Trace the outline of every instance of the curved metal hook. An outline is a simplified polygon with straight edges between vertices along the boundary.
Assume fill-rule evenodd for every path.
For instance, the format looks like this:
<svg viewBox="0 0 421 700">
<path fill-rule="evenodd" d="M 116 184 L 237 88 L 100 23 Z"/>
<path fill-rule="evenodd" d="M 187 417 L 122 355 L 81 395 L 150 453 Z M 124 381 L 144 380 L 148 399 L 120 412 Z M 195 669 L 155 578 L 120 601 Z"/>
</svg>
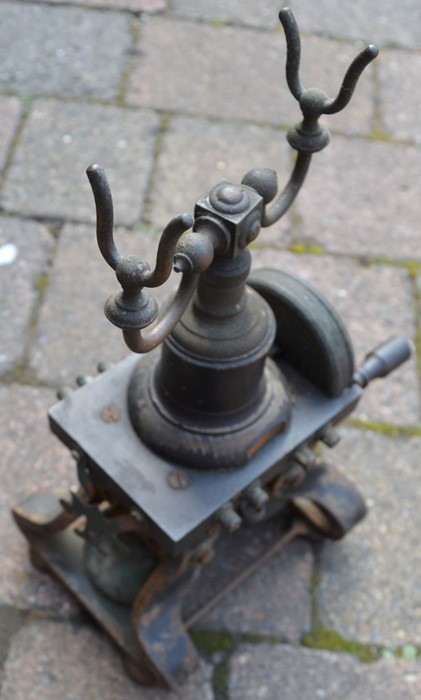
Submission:
<svg viewBox="0 0 421 700">
<path fill-rule="evenodd" d="M 376 46 L 372 44 L 362 50 L 352 62 L 347 71 L 337 97 L 333 99 L 323 95 L 325 99 L 313 101 L 312 114 L 308 104 L 306 104 L 306 116 L 317 118 L 322 114 L 333 114 L 339 112 L 349 103 L 359 78 L 365 67 L 379 54 Z M 299 73 L 301 54 L 301 44 L 297 22 L 290 8 L 283 8 L 279 14 L 279 18 L 284 28 L 287 46 L 286 75 L 288 86 L 292 95 L 300 102 L 303 95 L 306 91 L 300 80 Z"/>
<path fill-rule="evenodd" d="M 93 164 L 88 167 L 86 171 L 94 195 L 96 210 L 97 230 L 97 240 L 99 248 L 106 262 L 115 270 L 121 258 L 114 243 L 113 234 L 113 228 L 114 216 L 112 195 L 110 188 L 104 169 L 99 164 Z"/>
<path fill-rule="evenodd" d="M 113 206 L 112 195 L 105 171 L 100 165 L 95 164 L 88 167 L 86 172 L 91 185 L 95 200 L 97 221 L 97 240 L 99 248 L 106 262 L 115 270 L 123 259 L 115 245 L 113 235 Z M 162 285 L 170 275 L 172 270 L 176 245 L 181 235 L 193 226 L 193 217 L 187 213 L 183 213 L 170 221 L 163 231 L 159 242 L 155 267 L 152 272 L 145 267 L 141 276 L 142 285 L 148 287 L 156 287 Z"/>
<path fill-rule="evenodd" d="M 180 236 L 192 226 L 194 221 L 192 216 L 188 213 L 184 213 L 171 220 L 165 228 L 161 236 L 158 247 L 155 267 L 153 271 L 145 273 L 144 278 L 144 286 L 149 287 L 156 287 L 162 285 L 168 278 L 173 268 L 174 258 L 176 246 Z"/>
<path fill-rule="evenodd" d="M 322 114 L 333 114 L 342 110 L 349 102 L 352 96 L 359 78 L 361 74 L 370 62 L 376 58 L 379 52 L 376 46 L 371 44 L 358 54 L 349 67 L 345 75 L 342 85 L 336 98 L 328 101 L 324 104 Z"/>
<path fill-rule="evenodd" d="M 286 7 L 279 12 L 279 18 L 284 28 L 287 47 L 286 74 L 287 84 L 292 95 L 299 101 L 302 93 L 304 90 L 299 77 L 299 71 L 301 56 L 301 43 L 298 26 L 294 16 L 290 8 Z"/>
</svg>

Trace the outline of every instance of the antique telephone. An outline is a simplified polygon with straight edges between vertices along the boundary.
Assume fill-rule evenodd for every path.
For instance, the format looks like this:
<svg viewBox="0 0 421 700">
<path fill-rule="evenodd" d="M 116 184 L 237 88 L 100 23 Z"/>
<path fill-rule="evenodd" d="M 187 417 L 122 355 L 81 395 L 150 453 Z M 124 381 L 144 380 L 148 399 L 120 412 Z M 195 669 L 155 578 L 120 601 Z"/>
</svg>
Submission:
<svg viewBox="0 0 421 700">
<path fill-rule="evenodd" d="M 184 213 L 169 222 L 160 239 L 154 269 L 139 256 L 121 257 L 113 239 L 113 202 L 104 170 L 95 164 L 87 169 L 97 209 L 97 239 L 102 256 L 115 271 L 122 290 L 106 300 L 105 316 L 121 330 L 132 355 L 64 397 L 49 413 L 52 431 L 74 452 L 80 485 L 69 494 L 35 493 L 14 509 L 15 519 L 29 541 L 33 563 L 57 576 L 95 617 L 125 653 L 130 674 L 140 682 L 173 687 L 194 667 L 198 656 L 186 629 L 206 610 L 295 536 L 340 538 L 365 515 L 364 502 L 352 483 L 318 455 L 319 440 L 333 447 L 339 438 L 334 427 L 354 409 L 366 386 L 373 378 L 385 376 L 409 357 L 410 348 L 405 338 L 393 338 L 369 354 L 361 368 L 355 369 L 351 341 L 339 315 L 317 291 L 286 271 L 262 269 L 250 275 L 251 257 L 248 248 L 262 229 L 279 220 L 292 204 L 306 176 L 312 156 L 329 144 L 329 132 L 319 121 L 320 116 L 334 114 L 347 106 L 362 71 L 378 54 L 375 46 L 366 47 L 351 64 L 335 100 L 316 88 L 304 89 L 299 79 L 300 41 L 297 25 L 289 8 L 280 12 L 287 43 L 286 75 L 289 89 L 298 102 L 304 119 L 286 135 L 298 155 L 289 181 L 279 193 L 276 174 L 269 169 L 252 169 L 239 184 L 222 180 L 197 200 L 193 217 Z M 226 579 L 223 563 L 231 541 L 237 546 L 242 531 L 269 522 L 273 539 L 257 560 L 243 560 L 240 569 Z M 178 289 L 161 309 L 148 290 L 164 284 L 174 269 L 181 277 Z"/>
</svg>

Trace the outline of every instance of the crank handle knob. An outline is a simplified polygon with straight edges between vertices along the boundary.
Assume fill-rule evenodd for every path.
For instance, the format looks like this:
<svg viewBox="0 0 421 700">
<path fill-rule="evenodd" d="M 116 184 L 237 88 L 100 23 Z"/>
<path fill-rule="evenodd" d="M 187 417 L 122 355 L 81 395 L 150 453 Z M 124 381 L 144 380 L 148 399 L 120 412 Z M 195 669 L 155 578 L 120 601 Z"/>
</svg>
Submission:
<svg viewBox="0 0 421 700">
<path fill-rule="evenodd" d="M 411 356 L 411 347 L 408 341 L 402 336 L 397 336 L 390 339 L 376 348 L 367 355 L 363 364 L 354 374 L 353 381 L 364 388 L 370 382 L 374 379 L 384 377 L 405 362 Z"/>
</svg>

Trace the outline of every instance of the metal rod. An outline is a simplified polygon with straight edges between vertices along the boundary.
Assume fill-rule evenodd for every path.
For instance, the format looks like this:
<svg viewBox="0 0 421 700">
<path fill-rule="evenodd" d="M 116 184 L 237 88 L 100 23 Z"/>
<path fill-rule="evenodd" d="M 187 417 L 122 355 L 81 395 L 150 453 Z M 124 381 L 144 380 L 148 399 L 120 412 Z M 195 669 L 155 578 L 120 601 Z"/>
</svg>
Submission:
<svg viewBox="0 0 421 700">
<path fill-rule="evenodd" d="M 376 58 L 379 52 L 376 46 L 372 44 L 364 49 L 353 61 L 346 72 L 342 85 L 336 98 L 328 100 L 323 107 L 322 114 L 333 114 L 342 110 L 349 102 L 352 96 L 359 78 L 361 74 L 368 64 Z"/>
<path fill-rule="evenodd" d="M 280 539 L 249 566 L 233 579 L 217 594 L 200 609 L 191 615 L 185 622 L 185 627 L 191 627 L 232 591 L 234 590 L 254 573 L 261 568 L 261 566 L 282 550 L 290 541 L 299 536 L 303 536 L 309 534 L 309 527 L 305 521 L 300 520 L 296 520 L 289 529 Z"/>
<path fill-rule="evenodd" d="M 265 207 L 262 215 L 262 219 L 261 223 L 262 227 L 270 226 L 281 218 L 289 208 L 296 197 L 306 177 L 311 161 L 312 153 L 304 152 L 299 152 L 297 156 L 294 168 L 289 180 L 285 187 L 275 200 L 269 207 Z"/>
<path fill-rule="evenodd" d="M 198 283 L 199 274 L 193 273 L 184 273 L 178 289 L 175 295 L 171 300 L 161 311 L 157 319 L 154 323 L 148 330 L 143 332 L 135 329 L 127 329 L 123 330 L 123 336 L 126 344 L 132 352 L 139 353 L 145 353 L 149 352 L 159 345 L 168 335 L 172 330 L 181 317 L 188 305 Z"/>
<path fill-rule="evenodd" d="M 115 270 L 121 257 L 116 248 L 113 237 L 113 225 L 114 217 L 112 196 L 109 184 L 104 170 L 99 164 L 93 164 L 88 167 L 86 172 L 93 192 L 95 202 L 96 210 L 97 227 L 96 228 L 98 245 L 101 253 L 108 264 Z"/>
</svg>

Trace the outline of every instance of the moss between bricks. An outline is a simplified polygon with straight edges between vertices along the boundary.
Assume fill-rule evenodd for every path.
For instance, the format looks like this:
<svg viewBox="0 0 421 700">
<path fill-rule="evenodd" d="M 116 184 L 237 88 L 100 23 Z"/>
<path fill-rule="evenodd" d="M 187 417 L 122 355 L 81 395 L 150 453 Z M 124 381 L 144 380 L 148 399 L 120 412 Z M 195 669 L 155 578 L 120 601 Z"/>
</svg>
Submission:
<svg viewBox="0 0 421 700">
<path fill-rule="evenodd" d="M 228 692 L 229 672 L 229 664 L 231 656 L 239 643 L 258 644 L 264 643 L 277 644 L 283 643 L 281 639 L 269 636 L 248 634 L 243 633 L 235 634 L 221 631 L 205 630 L 196 630 L 189 631 L 193 641 L 201 653 L 207 656 L 214 657 L 214 664 L 217 657 L 212 683 L 215 696 L 215 700 L 225 700 Z"/>
<path fill-rule="evenodd" d="M 291 252 L 298 255 L 305 254 L 318 255 L 322 255 L 325 253 L 325 249 L 321 246 L 317 244 L 310 241 L 303 240 L 303 241 L 294 242 L 286 247 Z"/>
<path fill-rule="evenodd" d="M 370 140 L 388 142 L 394 143 L 395 141 L 392 136 L 385 132 L 382 126 L 378 123 L 374 125 L 374 126 L 371 132 L 369 133 L 368 137 Z"/>
<path fill-rule="evenodd" d="M 42 295 L 44 294 L 48 285 L 49 279 L 49 275 L 46 273 L 41 273 L 37 278 L 35 282 L 35 286 L 38 292 Z"/>
<path fill-rule="evenodd" d="M 328 628 L 321 627 L 307 635 L 302 640 L 302 644 L 310 648 L 335 652 L 342 652 L 351 654 L 355 656 L 365 663 L 371 663 L 382 658 L 399 658 L 408 661 L 415 660 L 421 658 L 421 648 L 414 645 L 408 644 L 398 647 L 385 647 L 374 645 L 369 645 L 344 638 L 335 630 Z"/>
<path fill-rule="evenodd" d="M 241 643 L 254 644 L 277 644 L 286 643 L 281 638 L 269 635 L 265 635 L 245 633 L 232 633 L 223 631 L 205 630 L 196 629 L 190 631 L 190 635 L 196 645 L 202 653 L 210 655 L 216 652 L 229 651 L 235 646 Z"/>
<path fill-rule="evenodd" d="M 303 645 L 314 649 L 327 650 L 335 652 L 345 652 L 354 655 L 363 662 L 373 662 L 381 657 L 381 651 L 376 647 L 345 639 L 338 633 L 334 630 L 328 628 L 320 627 L 305 636 L 302 640 Z"/>
<path fill-rule="evenodd" d="M 367 420 L 363 420 L 354 418 L 350 418 L 344 424 L 360 429 L 367 430 L 385 435 L 391 437 L 421 436 L 421 428 L 409 426 L 399 426 Z"/>
</svg>

